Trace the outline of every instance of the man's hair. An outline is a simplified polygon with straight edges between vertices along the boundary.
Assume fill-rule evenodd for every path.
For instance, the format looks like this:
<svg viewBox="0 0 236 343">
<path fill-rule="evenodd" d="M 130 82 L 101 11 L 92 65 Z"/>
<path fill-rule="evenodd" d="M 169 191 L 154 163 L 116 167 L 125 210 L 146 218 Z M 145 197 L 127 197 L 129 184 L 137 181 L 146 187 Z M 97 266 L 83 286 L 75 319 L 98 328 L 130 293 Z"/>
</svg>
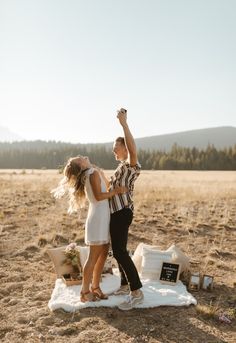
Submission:
<svg viewBox="0 0 236 343">
<path fill-rule="evenodd" d="M 117 142 L 119 142 L 125 146 L 125 141 L 124 137 L 118 137 L 114 140 Z"/>
</svg>

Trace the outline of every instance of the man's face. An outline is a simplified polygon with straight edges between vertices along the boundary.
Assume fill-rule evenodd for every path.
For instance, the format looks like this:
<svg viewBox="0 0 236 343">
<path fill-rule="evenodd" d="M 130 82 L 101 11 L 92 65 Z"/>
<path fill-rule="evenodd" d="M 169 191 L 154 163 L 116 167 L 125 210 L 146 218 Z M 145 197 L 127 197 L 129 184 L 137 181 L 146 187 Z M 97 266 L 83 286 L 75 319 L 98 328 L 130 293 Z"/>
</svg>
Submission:
<svg viewBox="0 0 236 343">
<path fill-rule="evenodd" d="M 113 145 L 113 152 L 116 160 L 121 161 L 127 159 L 127 150 L 125 145 L 118 141 L 115 141 Z"/>
</svg>

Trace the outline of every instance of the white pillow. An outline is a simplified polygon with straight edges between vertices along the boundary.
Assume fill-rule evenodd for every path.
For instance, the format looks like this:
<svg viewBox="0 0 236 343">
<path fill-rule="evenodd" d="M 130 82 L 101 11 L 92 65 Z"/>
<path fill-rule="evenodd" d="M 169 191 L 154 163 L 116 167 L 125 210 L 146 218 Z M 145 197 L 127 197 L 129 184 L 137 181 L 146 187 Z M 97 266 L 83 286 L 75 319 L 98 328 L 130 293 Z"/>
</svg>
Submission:
<svg viewBox="0 0 236 343">
<path fill-rule="evenodd" d="M 141 274 L 141 278 L 145 279 L 154 280 L 159 280 L 162 264 L 164 262 L 172 262 L 172 252 L 159 251 L 145 247 L 143 247 L 143 254 L 142 263 Z"/>
<path fill-rule="evenodd" d="M 188 271 L 190 268 L 190 263 L 189 265 L 190 259 L 190 258 L 183 253 L 174 243 L 173 245 L 169 247 L 166 251 L 172 253 L 172 262 L 180 264 L 180 273 L 182 273 L 184 271 Z"/>
<path fill-rule="evenodd" d="M 142 243 L 139 243 L 132 257 L 132 259 L 135 265 L 138 272 L 139 273 L 141 273 L 142 268 L 143 250 L 144 247 L 149 248 L 151 249 L 160 251 L 160 248 L 157 246 L 153 246 Z"/>
</svg>

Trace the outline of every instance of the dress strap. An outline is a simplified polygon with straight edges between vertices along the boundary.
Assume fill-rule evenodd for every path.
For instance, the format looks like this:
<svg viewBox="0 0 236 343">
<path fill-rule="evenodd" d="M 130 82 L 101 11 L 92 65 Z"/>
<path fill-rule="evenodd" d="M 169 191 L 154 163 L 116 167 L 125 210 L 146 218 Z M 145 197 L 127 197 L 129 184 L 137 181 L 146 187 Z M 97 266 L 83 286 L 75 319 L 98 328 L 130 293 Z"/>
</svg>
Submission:
<svg viewBox="0 0 236 343">
<path fill-rule="evenodd" d="M 95 168 L 92 167 L 90 168 L 86 171 L 86 175 L 88 176 L 94 173 L 95 169 Z"/>
</svg>

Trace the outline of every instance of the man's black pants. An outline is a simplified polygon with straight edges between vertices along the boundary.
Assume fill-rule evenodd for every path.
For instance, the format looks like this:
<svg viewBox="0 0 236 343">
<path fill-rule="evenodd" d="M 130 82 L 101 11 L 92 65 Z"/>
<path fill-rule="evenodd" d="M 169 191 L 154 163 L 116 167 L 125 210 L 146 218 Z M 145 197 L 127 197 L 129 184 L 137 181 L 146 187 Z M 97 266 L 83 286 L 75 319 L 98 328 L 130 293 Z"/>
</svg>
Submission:
<svg viewBox="0 0 236 343">
<path fill-rule="evenodd" d="M 127 250 L 128 232 L 129 227 L 132 222 L 133 214 L 132 210 L 128 208 L 123 209 L 111 214 L 110 229 L 111 241 L 112 245 L 113 255 L 117 261 L 121 275 L 121 285 L 125 285 L 129 284 L 131 291 L 136 290 L 142 287 L 142 285 L 136 268 Z"/>
</svg>

